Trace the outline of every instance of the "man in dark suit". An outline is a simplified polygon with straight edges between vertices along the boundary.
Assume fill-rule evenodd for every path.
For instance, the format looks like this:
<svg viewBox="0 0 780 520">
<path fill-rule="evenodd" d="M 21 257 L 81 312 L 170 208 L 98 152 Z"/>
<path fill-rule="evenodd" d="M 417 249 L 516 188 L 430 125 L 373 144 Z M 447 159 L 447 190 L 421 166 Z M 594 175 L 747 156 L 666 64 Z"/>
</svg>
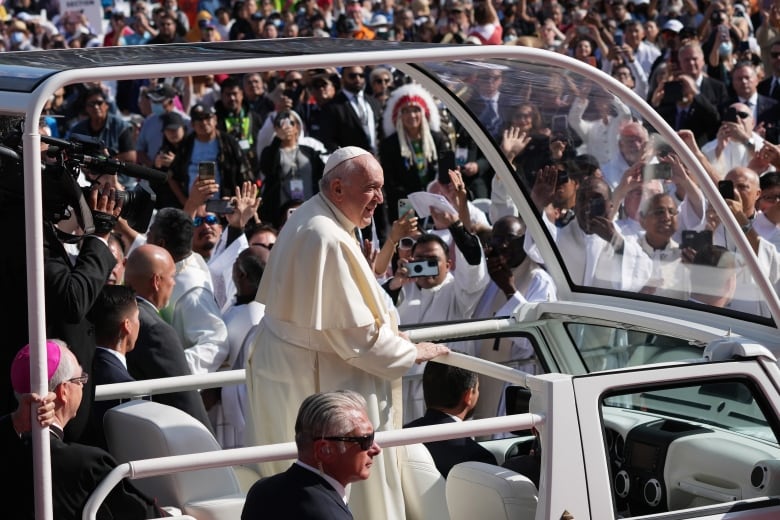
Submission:
<svg viewBox="0 0 780 520">
<path fill-rule="evenodd" d="M 780 103 L 775 99 L 761 94 L 757 91 L 758 79 L 755 68 L 750 62 L 744 61 L 736 64 L 731 73 L 732 85 L 735 95 L 730 98 L 729 105 L 736 103 L 741 103 L 747 106 L 751 112 L 756 128 L 764 128 L 770 141 L 777 144 L 777 123 L 780 116 Z"/>
<path fill-rule="evenodd" d="M 668 81 L 664 83 L 665 99 L 656 109 L 663 119 L 675 130 L 687 129 L 692 131 L 696 137 L 699 147 L 715 138 L 720 122 L 720 117 L 717 109 L 697 88 L 694 80 L 689 74 L 679 74 L 676 81 L 680 83 L 682 87 L 681 97 L 676 100 L 666 95 L 666 91 L 672 82 Z"/>
<path fill-rule="evenodd" d="M 74 416 L 82 400 L 84 384 L 88 378 L 75 356 L 63 341 L 50 339 L 46 342 L 49 390 L 55 394 L 54 420 L 50 427 L 50 438 L 52 489 L 52 501 L 54 517 L 61 520 L 79 520 L 87 500 L 101 482 L 118 465 L 112 456 L 102 448 L 74 443 L 68 443 L 63 440 L 63 429 Z M 132 520 L 170 516 L 156 506 L 155 501 L 138 490 L 128 480 L 123 480 L 109 493 L 98 512 L 98 517 Z M 18 352 L 11 366 L 11 378 L 14 391 L 18 394 L 30 393 L 30 350 L 28 344 Z M 33 518 L 34 481 L 30 478 L 19 484 L 24 487 L 23 494 L 5 502 L 11 510 L 4 513 L 10 518 Z M 27 438 L 22 438 L 22 449 L 26 459 L 24 467 L 33 467 L 32 448 Z"/>
<path fill-rule="evenodd" d="M 135 290 L 138 302 L 140 328 L 135 348 L 127 354 L 127 366 L 130 373 L 137 380 L 153 379 L 178 376 L 191 375 L 179 337 L 174 328 L 159 315 L 158 311 L 167 305 L 175 283 L 175 264 L 169 252 L 160 246 L 146 244 L 135 249 L 127 258 L 125 273 L 125 284 Z M 212 431 L 212 426 L 199 393 L 195 390 L 184 391 L 161 394 L 154 396 L 155 401 L 177 408 L 190 414 Z"/>
<path fill-rule="evenodd" d="M 94 385 L 128 382 L 136 381 L 127 370 L 126 354 L 134 348 L 139 328 L 138 307 L 135 297 L 135 293 L 131 288 L 121 285 L 106 285 L 99 294 L 88 315 L 89 319 L 95 324 L 95 337 L 97 345 L 91 369 Z M 119 404 L 120 400 L 111 400 L 95 401 L 90 418 L 89 427 L 82 438 L 81 442 L 108 449 L 103 428 L 103 416 L 107 410 Z"/>
<path fill-rule="evenodd" d="M 780 102 L 780 38 L 771 43 L 769 52 L 771 71 L 762 81 L 758 83 L 757 92 L 762 95 L 769 97 Z"/>
<path fill-rule="evenodd" d="M 471 416 L 479 398 L 479 381 L 476 373 L 457 367 L 430 361 L 426 364 L 423 375 L 423 391 L 427 409 L 425 415 L 405 425 L 405 427 L 427 426 L 461 421 Z M 497 462 L 493 454 L 470 437 L 429 442 L 424 443 L 430 452 L 437 468 L 445 478 L 454 465 L 467 461 L 475 461 L 496 464 Z"/>
<path fill-rule="evenodd" d="M 342 88 L 332 100 L 322 107 L 321 128 L 321 139 L 330 153 L 338 147 L 356 146 L 376 153 L 378 145 L 382 138 L 380 131 L 381 111 L 381 105 L 374 97 L 365 95 L 365 72 L 363 67 L 359 66 L 343 67 L 341 81 Z"/>
<path fill-rule="evenodd" d="M 336 392 L 319 393 L 308 396 L 300 406 L 295 424 L 295 438 L 298 454 L 298 458 L 287 471 L 256 482 L 248 492 L 241 518 L 243 520 L 263 519 L 268 520 L 294 518 L 298 520 L 351 520 L 353 516 L 346 503 L 347 485 L 369 478 L 372 459 L 382 451 L 374 440 L 374 429 L 367 415 L 365 398 L 353 391 L 341 390 Z"/>
<path fill-rule="evenodd" d="M 694 40 L 690 40 L 681 46 L 678 52 L 678 56 L 680 71 L 694 79 L 699 93 L 703 97 L 719 110 L 723 108 L 727 102 L 728 96 L 726 85 L 722 82 L 704 75 L 705 67 L 704 55 L 700 44 Z"/>
</svg>

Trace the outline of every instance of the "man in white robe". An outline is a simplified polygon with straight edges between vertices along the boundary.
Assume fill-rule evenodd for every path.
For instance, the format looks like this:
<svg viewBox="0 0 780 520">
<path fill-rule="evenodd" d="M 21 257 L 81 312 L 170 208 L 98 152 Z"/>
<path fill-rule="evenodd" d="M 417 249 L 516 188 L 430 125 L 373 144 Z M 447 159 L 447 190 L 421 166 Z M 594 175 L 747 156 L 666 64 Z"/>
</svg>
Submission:
<svg viewBox="0 0 780 520">
<path fill-rule="evenodd" d="M 370 224 L 375 209 L 382 201 L 383 174 L 379 163 L 368 151 L 355 147 L 345 147 L 334 152 L 326 164 L 319 194 L 310 199 L 294 212 L 283 228 L 271 254 L 256 299 L 266 307 L 246 365 L 250 409 L 245 436 L 248 446 L 293 441 L 296 412 L 304 398 L 314 393 L 344 389 L 356 390 L 366 398 L 369 418 L 377 430 L 401 428 L 401 378 L 415 362 L 426 361 L 449 351 L 445 346 L 428 343 L 413 344 L 398 332 L 397 324 L 355 236 L 355 231 Z M 391 519 L 406 518 L 395 449 L 385 449 L 374 461 L 371 478 L 354 486 L 350 493 L 349 505 L 356 519 Z M 260 471 L 263 477 L 283 471 L 289 465 L 285 460 L 261 465 Z"/>
</svg>

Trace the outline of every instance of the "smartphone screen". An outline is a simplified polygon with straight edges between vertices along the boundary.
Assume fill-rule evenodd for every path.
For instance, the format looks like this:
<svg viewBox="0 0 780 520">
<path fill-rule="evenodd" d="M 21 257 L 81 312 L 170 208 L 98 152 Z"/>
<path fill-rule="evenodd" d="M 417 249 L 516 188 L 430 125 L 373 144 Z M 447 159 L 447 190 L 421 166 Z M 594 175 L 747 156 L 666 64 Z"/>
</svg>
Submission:
<svg viewBox="0 0 780 520">
<path fill-rule="evenodd" d="M 654 163 L 652 164 L 647 164 L 644 169 L 644 176 L 646 180 L 656 179 L 663 180 L 667 180 L 671 179 L 672 175 L 672 169 L 670 164 L 666 163 Z"/>
<path fill-rule="evenodd" d="M 214 179 L 216 166 L 215 162 L 211 161 L 198 162 L 198 175 L 200 179 L 205 180 Z"/>
</svg>

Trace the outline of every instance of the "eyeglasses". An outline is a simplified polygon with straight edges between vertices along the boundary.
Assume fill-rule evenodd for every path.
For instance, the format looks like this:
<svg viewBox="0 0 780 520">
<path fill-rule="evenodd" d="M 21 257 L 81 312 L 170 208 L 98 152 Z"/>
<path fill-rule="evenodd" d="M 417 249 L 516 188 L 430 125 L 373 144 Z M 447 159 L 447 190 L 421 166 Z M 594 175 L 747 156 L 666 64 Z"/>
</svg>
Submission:
<svg viewBox="0 0 780 520">
<path fill-rule="evenodd" d="M 479 77 L 478 75 L 478 80 L 488 82 L 486 81 L 494 82 L 492 81 L 497 81 L 501 79 L 501 75 L 480 75 Z"/>
<path fill-rule="evenodd" d="M 250 246 L 258 246 L 263 247 L 270 251 L 273 248 L 274 244 L 274 243 L 265 244 L 261 243 L 251 243 Z"/>
<path fill-rule="evenodd" d="M 739 118 L 744 119 L 750 116 L 751 115 L 747 112 L 741 111 L 736 111 L 735 113 Z"/>
<path fill-rule="evenodd" d="M 377 77 L 373 79 L 374 83 L 383 83 L 387 84 L 391 83 L 391 78 Z"/>
<path fill-rule="evenodd" d="M 349 442 L 357 443 L 361 450 L 365 451 L 369 450 L 372 446 L 374 442 L 375 432 L 373 432 L 367 435 L 358 437 L 354 436 L 336 436 L 322 437 L 326 440 L 336 441 Z"/>
<path fill-rule="evenodd" d="M 85 385 L 88 381 L 88 373 L 84 372 L 83 371 L 82 375 L 72 378 L 66 380 L 66 382 L 77 384 L 81 385 L 81 386 Z"/>
<path fill-rule="evenodd" d="M 760 196 L 758 200 L 765 202 L 777 203 L 780 202 L 780 194 L 777 194 L 773 195 L 766 195 Z"/>
<path fill-rule="evenodd" d="M 105 103 L 104 99 L 99 101 L 94 101 L 86 103 L 86 106 L 89 107 L 99 107 L 104 105 Z"/>
<path fill-rule="evenodd" d="M 346 74 L 348 75 L 345 76 L 350 79 L 354 79 L 363 78 L 365 75 L 363 73 L 359 73 L 354 72 Z"/>
<path fill-rule="evenodd" d="M 516 113 L 514 116 L 516 119 L 531 118 L 533 117 L 533 113 L 531 112 L 524 112 L 520 113 Z"/>
<path fill-rule="evenodd" d="M 648 214 L 649 215 L 657 217 L 662 217 L 667 214 L 670 216 L 677 216 L 679 211 L 675 208 L 671 208 L 659 207 L 649 211 Z"/>
<path fill-rule="evenodd" d="M 208 215 L 204 216 L 197 216 L 193 218 L 193 223 L 196 228 L 201 225 L 205 222 L 206 224 L 213 225 L 217 224 L 219 221 L 218 217 L 214 215 Z"/>
</svg>

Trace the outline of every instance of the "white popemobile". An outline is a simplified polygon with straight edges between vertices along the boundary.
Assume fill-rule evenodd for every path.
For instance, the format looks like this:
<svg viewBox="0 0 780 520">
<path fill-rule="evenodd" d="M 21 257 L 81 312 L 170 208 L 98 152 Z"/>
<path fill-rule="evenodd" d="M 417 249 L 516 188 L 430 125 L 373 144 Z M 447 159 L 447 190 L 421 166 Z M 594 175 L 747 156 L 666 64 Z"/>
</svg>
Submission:
<svg viewBox="0 0 780 520">
<path fill-rule="evenodd" d="M 780 372 L 775 355 L 780 351 L 777 253 L 759 242 L 753 253 L 754 237 L 740 226 L 693 153 L 640 97 L 589 65 L 555 53 L 517 46 L 451 46 L 326 39 L 284 39 L 161 46 L 118 47 L 0 54 L 0 113 L 26 116 L 23 145 L 28 238 L 28 293 L 32 309 L 43 309 L 40 136 L 37 122 L 46 100 L 58 87 L 86 81 L 328 68 L 349 65 L 383 65 L 398 68 L 433 93 L 447 118 L 442 125 L 471 143 L 494 173 L 491 218 L 517 211 L 534 243 L 528 250 L 555 281 L 558 300 L 520 304 L 510 315 L 451 323 L 423 324 L 407 331 L 414 341 L 471 342 L 476 356 L 453 353 L 439 360 L 480 372 L 484 402 L 474 420 L 456 424 L 377 432 L 379 446 L 398 450 L 408 519 L 514 518 L 600 520 L 635 517 L 717 519 L 767 519 L 780 517 Z M 626 104 L 653 136 L 648 157 L 672 152 L 699 189 L 685 195 L 689 221 L 704 220 L 704 202 L 718 213 L 731 262 L 727 267 L 696 265 L 714 284 L 696 288 L 698 293 L 714 293 L 724 271 L 735 283 L 731 306 L 717 308 L 695 300 L 683 289 L 668 298 L 663 278 L 620 268 L 626 247 L 616 229 L 599 238 L 589 233 L 558 233 L 536 209 L 531 198 L 536 172 L 514 167 L 471 110 L 482 74 L 500 72 L 507 114 L 520 103 L 533 105 L 549 122 L 569 113 L 565 107 L 580 91 Z M 107 413 L 106 426 L 110 450 L 122 464 L 97 488 L 84 512 L 84 519 L 95 518 L 100 503 L 119 479 L 130 478 L 182 518 L 239 519 L 245 491 L 258 476 L 250 469 L 255 462 L 294 458 L 294 443 L 223 450 L 206 431 L 158 403 L 140 400 L 127 402 Z M 473 435 L 495 454 L 498 462 L 533 451 L 541 460 L 539 489 L 526 477 L 500 467 L 467 462 L 455 467 L 444 482 L 421 441 Z M 237 371 L 98 387 L 96 399 L 140 396 L 187 388 L 206 388 L 241 383 L 246 373 Z M 38 463 L 40 520 L 51 519 L 49 468 L 43 459 Z M 600 259 L 606 248 L 616 268 L 591 277 L 575 271 Z M 42 350 L 45 331 L 43 311 L 30 324 L 31 343 Z M 506 383 L 508 387 L 507 415 L 494 417 Z M 33 437 L 38 451 L 48 448 L 48 436 L 36 428 Z M 556 238 L 582 236 L 583 244 L 556 244 Z M 32 371 L 33 388 L 42 389 L 39 370 Z M 522 341 L 526 349 L 503 347 Z M 587 201 L 589 212 L 600 206 Z"/>
</svg>

